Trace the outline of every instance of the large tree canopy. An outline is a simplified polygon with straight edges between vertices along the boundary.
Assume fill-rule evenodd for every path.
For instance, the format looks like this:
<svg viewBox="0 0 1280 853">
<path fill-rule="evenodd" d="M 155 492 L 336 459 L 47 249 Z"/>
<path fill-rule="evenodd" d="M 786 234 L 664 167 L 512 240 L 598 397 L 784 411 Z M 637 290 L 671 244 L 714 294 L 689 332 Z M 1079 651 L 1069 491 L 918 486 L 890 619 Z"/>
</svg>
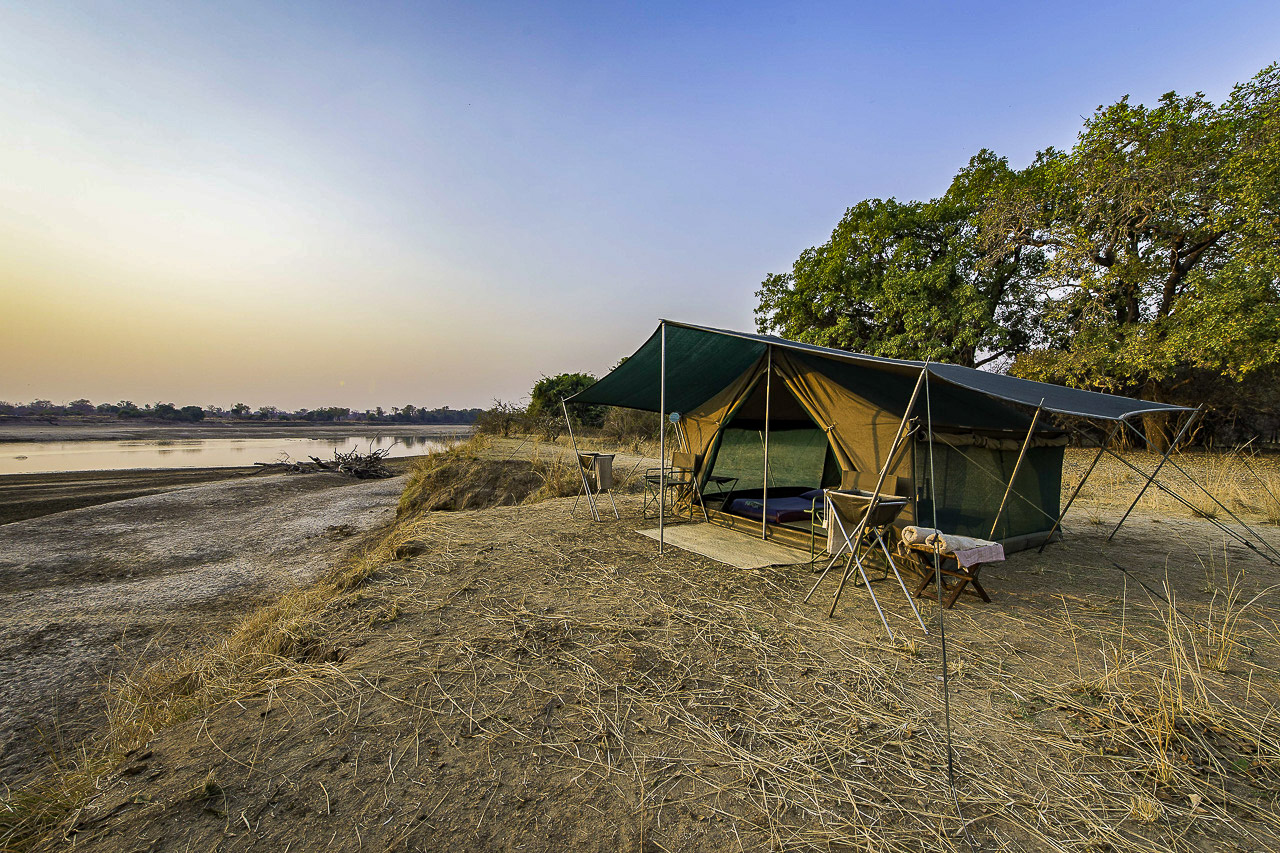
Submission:
<svg viewBox="0 0 1280 853">
<path fill-rule="evenodd" d="M 792 339 L 890 357 L 927 358 L 974 366 L 1025 350 L 1035 338 L 1038 314 L 1030 282 L 1043 266 L 1041 250 L 1018 245 L 999 258 L 981 252 L 975 218 L 985 198 L 1012 174 L 1005 162 L 984 150 L 961 172 L 943 197 L 925 203 L 872 199 L 850 207 L 826 244 L 804 251 L 789 273 L 767 275 L 758 293 L 757 322 L 761 332 L 775 331 Z"/>
<path fill-rule="evenodd" d="M 1235 91 L 1229 102 L 1218 108 L 1200 94 L 1184 97 L 1167 93 L 1154 108 L 1130 104 L 1127 98 L 1090 116 L 1071 152 L 1046 150 L 1027 168 L 1000 181 L 977 219 L 981 241 L 995 263 L 1016 247 L 1045 248 L 1048 261 L 1043 274 L 1045 344 L 1016 361 L 1014 373 L 1108 390 L 1140 390 L 1147 394 L 1168 395 L 1195 370 L 1208 370 L 1236 380 L 1275 365 L 1280 356 L 1276 267 L 1276 178 L 1274 133 L 1280 98 L 1275 65 Z"/>
<path fill-rule="evenodd" d="M 942 359 L 972 366 L 1013 355 L 1011 373 L 1083 387 L 1183 401 L 1183 392 L 1203 395 L 1207 380 L 1223 388 L 1280 371 L 1280 67 L 1272 64 L 1217 106 L 1203 95 L 1164 95 L 1155 106 L 1132 105 L 1127 98 L 1094 111 L 1071 150 L 1046 149 L 1021 171 L 985 150 L 971 160 L 942 197 L 927 202 L 865 201 L 850 208 L 826 244 L 803 252 L 789 273 L 767 275 L 759 291 L 758 326 L 797 339 L 884 355 Z"/>
</svg>

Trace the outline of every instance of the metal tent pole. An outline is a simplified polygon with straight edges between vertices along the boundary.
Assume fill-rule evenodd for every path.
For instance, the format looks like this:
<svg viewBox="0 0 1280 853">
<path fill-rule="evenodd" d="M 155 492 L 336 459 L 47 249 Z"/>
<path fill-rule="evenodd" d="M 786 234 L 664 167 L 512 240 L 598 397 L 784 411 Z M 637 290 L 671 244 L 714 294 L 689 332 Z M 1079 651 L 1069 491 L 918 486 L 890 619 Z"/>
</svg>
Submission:
<svg viewBox="0 0 1280 853">
<path fill-rule="evenodd" d="M 664 536 L 665 512 L 666 476 L 665 439 L 666 429 L 666 325 L 665 321 L 660 324 L 660 476 L 658 488 L 659 508 L 659 530 L 660 556 L 664 550 L 665 541 Z"/>
<path fill-rule="evenodd" d="M 762 497 L 762 513 L 761 526 L 762 540 L 767 539 L 767 499 L 769 460 L 769 432 L 772 362 L 772 346 L 766 346 L 767 360 L 766 385 L 766 401 L 764 431 L 764 455 Z"/>
<path fill-rule="evenodd" d="M 1149 476 L 1130 506 L 1107 538 L 1108 543 L 1113 538 L 1157 476 L 1182 437 L 1187 431 L 1196 418 L 1203 410 L 1202 406 L 1196 409 L 1188 418 L 1179 432 L 1171 443 L 1154 470 Z"/>
<path fill-rule="evenodd" d="M 907 406 L 897 432 L 887 454 L 865 514 L 856 527 L 854 533 L 855 541 L 859 541 L 867 522 L 878 506 L 880 492 L 899 445 L 902 440 L 913 409 L 921 389 L 925 382 L 927 366 L 921 372 Z M 854 569 L 851 565 L 843 573 L 828 615 L 833 616 L 843 590 Z M 807 602 L 833 565 L 834 559 L 819 577 L 805 600 Z"/>
<path fill-rule="evenodd" d="M 1034 414 L 1027 434 L 1022 446 L 1006 489 L 991 528 L 989 539 L 994 540 L 995 533 L 1020 469 L 1032 439 L 1035 427 L 1043 408 L 1044 399 L 1042 398 Z"/>
<path fill-rule="evenodd" d="M 1280 561 L 1259 550 L 1254 542 L 1233 528 L 1216 519 L 1205 518 L 1225 534 L 1231 536 L 1243 546 L 1252 550 L 1263 558 L 1276 565 L 1280 565 Z M 1195 512 L 1196 508 L 1188 499 L 1159 482 L 1153 482 L 1157 487 L 1191 511 Z M 1131 470 L 1140 475 L 1146 474 L 1131 462 L 1118 455 L 1114 451 L 1108 450 L 1108 454 Z M 1260 540 L 1267 549 L 1275 551 L 1265 540 Z M 1250 530 L 1256 538 L 1257 533 Z"/>
<path fill-rule="evenodd" d="M 1082 478 L 1075 488 L 1066 505 L 1061 511 L 1037 553 L 1043 553 L 1044 549 L 1051 540 L 1053 534 L 1057 531 L 1070 508 L 1082 489 L 1085 483 L 1096 467 L 1111 441 L 1122 425 L 1122 422 L 1117 422 L 1108 434 L 1104 436 L 1098 452 Z"/>
<path fill-rule="evenodd" d="M 574 453 L 574 462 L 580 473 L 583 489 L 587 496 L 593 519 L 598 523 L 600 519 L 593 496 L 589 486 L 585 470 L 582 465 L 566 403 L 562 396 L 561 402 Z"/>
<path fill-rule="evenodd" d="M 1264 538 L 1220 500 L 1174 460 L 1170 459 L 1168 463 L 1208 497 L 1233 520 L 1253 536 L 1268 550 L 1280 558 L 1280 553 Z"/>
<path fill-rule="evenodd" d="M 941 677 L 944 694 L 944 713 L 946 737 L 948 779 L 954 798 L 954 753 L 951 740 L 950 707 L 949 698 L 949 671 L 944 612 L 940 548 L 936 544 L 933 549 L 933 564 L 935 584 L 935 593 L 938 605 L 938 622 L 942 669 Z M 925 395 L 928 450 L 930 499 L 932 515 L 932 526 L 936 530 L 938 525 L 937 512 L 936 479 L 934 464 L 934 436 L 931 407 L 931 396 L 926 379 L 926 391 Z M 929 368 L 926 362 L 926 373 Z M 959 808 L 957 800 L 957 812 Z"/>
</svg>

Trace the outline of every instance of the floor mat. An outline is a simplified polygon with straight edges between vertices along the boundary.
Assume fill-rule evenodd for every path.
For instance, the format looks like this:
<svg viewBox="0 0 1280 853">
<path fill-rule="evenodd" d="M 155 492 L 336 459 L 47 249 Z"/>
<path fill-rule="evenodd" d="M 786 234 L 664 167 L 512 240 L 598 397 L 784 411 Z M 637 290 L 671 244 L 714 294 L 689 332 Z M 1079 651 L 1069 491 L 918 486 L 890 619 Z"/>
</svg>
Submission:
<svg viewBox="0 0 1280 853">
<path fill-rule="evenodd" d="M 708 523 L 672 525 L 665 528 L 665 543 L 735 567 L 748 569 L 779 565 L 792 565 L 810 562 L 808 552 L 752 537 L 744 533 Z M 659 529 L 637 530 L 637 532 L 652 539 L 659 540 Z"/>
</svg>

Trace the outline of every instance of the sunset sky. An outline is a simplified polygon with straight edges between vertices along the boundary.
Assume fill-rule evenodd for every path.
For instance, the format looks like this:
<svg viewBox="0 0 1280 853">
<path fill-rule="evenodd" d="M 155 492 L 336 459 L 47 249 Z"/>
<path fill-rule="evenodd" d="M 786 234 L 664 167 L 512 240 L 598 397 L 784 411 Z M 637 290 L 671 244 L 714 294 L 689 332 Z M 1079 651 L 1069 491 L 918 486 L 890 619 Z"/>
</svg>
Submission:
<svg viewBox="0 0 1280 853">
<path fill-rule="evenodd" d="M 1203 91 L 1215 100 L 1280 56 L 1280 3 L 1061 3 L 615 4 L 147 2 L 0 2 L 0 401 L 45 399 L 297 406 L 487 405 L 493 398 L 520 399 L 541 374 L 604 370 L 642 343 L 661 317 L 752 331 L 756 288 L 766 273 L 786 270 L 802 249 L 824 241 L 846 207 L 868 197 L 931 198 L 983 146 L 1024 165 L 1040 147 L 1069 146 L 1086 115 L 1126 94 L 1148 104 L 1165 91 Z"/>
</svg>

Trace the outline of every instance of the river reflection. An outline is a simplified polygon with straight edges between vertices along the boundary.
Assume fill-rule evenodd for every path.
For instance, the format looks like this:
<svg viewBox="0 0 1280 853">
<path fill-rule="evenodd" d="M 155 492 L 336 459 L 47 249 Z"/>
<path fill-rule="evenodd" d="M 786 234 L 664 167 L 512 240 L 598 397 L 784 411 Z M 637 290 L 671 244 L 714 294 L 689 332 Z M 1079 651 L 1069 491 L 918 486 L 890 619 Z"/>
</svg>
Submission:
<svg viewBox="0 0 1280 853">
<path fill-rule="evenodd" d="M 229 438 L 138 440 L 103 440 L 0 443 L 0 474 L 114 470 L 142 468 L 189 468 L 250 466 L 257 462 L 305 461 L 311 456 L 332 460 L 334 452 L 367 451 L 387 448 L 391 457 L 418 455 L 444 448 L 448 441 L 446 436 L 406 435 L 402 436 L 354 436 L 342 438 Z"/>
</svg>

